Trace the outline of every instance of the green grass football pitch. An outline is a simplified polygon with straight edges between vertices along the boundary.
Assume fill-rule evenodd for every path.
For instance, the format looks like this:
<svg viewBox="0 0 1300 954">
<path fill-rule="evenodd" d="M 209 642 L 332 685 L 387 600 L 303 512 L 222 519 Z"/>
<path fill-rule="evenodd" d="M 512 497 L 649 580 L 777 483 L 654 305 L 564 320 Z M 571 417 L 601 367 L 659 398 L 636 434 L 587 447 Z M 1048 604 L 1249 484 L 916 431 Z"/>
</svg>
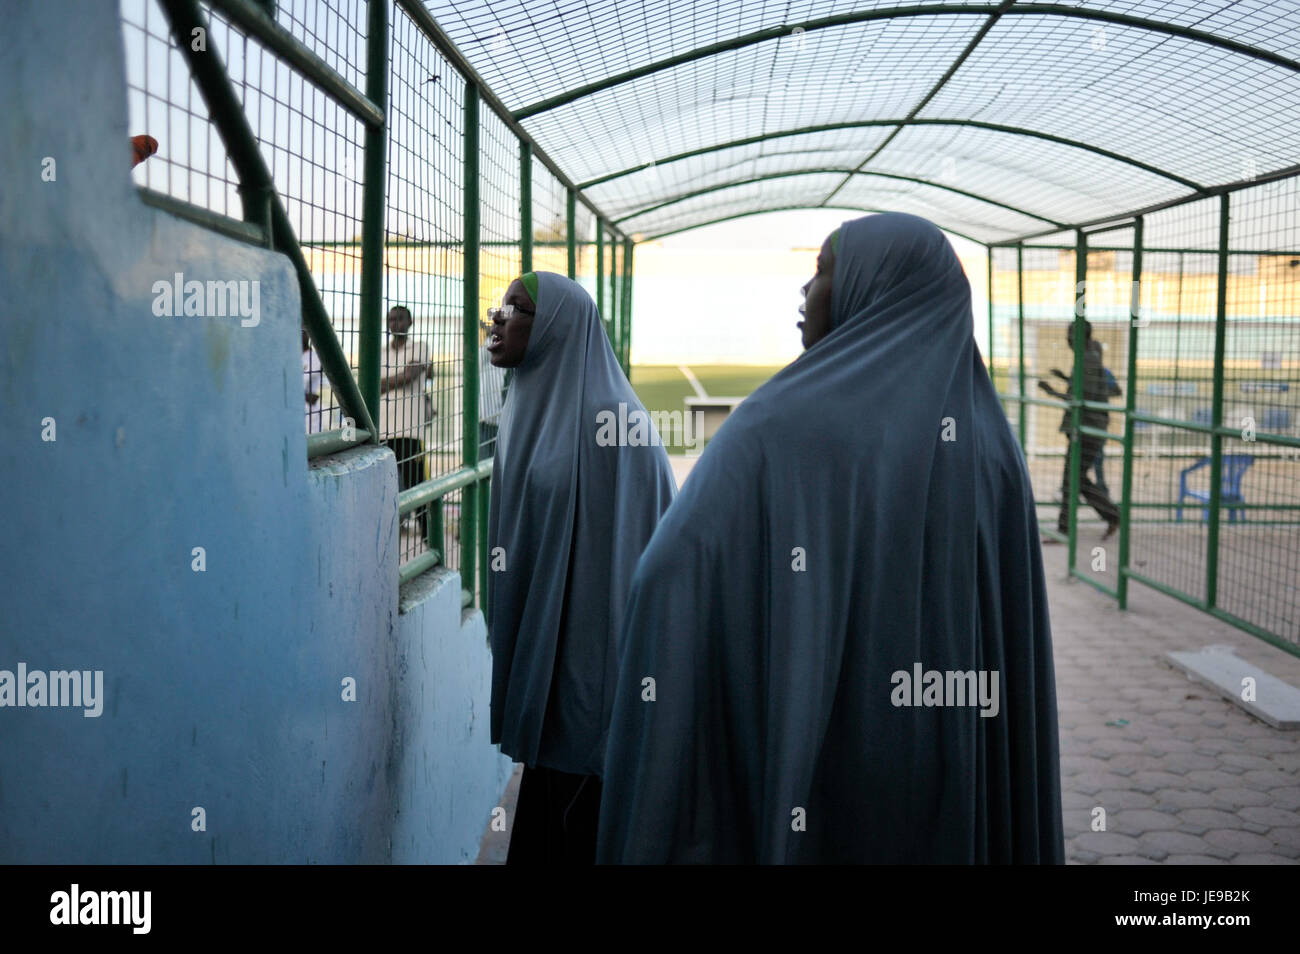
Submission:
<svg viewBox="0 0 1300 954">
<path fill-rule="evenodd" d="M 632 367 L 631 382 L 639 398 L 649 411 L 684 411 L 684 399 L 696 392 L 677 365 L 638 365 Z M 709 396 L 742 397 L 747 396 L 779 370 L 780 366 L 689 365 L 689 367 Z M 680 442 L 680 435 L 674 435 L 678 442 L 665 444 L 670 455 L 684 453 L 685 449 Z"/>
</svg>

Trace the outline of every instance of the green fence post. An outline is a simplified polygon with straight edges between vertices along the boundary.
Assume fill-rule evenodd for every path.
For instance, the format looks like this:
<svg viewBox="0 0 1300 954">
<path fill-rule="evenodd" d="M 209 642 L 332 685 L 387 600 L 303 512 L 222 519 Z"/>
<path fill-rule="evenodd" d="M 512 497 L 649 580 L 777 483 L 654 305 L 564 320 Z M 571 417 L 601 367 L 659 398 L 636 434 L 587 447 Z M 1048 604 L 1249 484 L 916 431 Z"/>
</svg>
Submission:
<svg viewBox="0 0 1300 954">
<path fill-rule="evenodd" d="M 429 550 L 438 553 L 438 563 L 445 565 L 447 558 L 444 529 L 444 498 L 440 497 L 428 505 L 426 528 L 427 536 L 426 540 Z"/>
<path fill-rule="evenodd" d="M 386 127 L 367 126 L 364 141 L 364 185 L 361 233 L 361 269 L 359 287 L 359 330 L 358 377 L 361 394 L 373 420 L 380 422 L 380 360 L 381 352 L 386 194 Z M 369 3 L 367 28 L 366 95 L 380 110 L 387 111 L 387 84 L 389 68 L 389 37 L 388 4 L 384 2 Z"/>
<path fill-rule="evenodd" d="M 577 255 L 575 229 L 576 217 L 576 191 L 570 187 L 567 191 L 566 229 L 567 247 L 567 274 L 570 279 L 576 279 L 577 273 Z"/>
<path fill-rule="evenodd" d="M 533 209 L 532 190 L 532 144 L 521 139 L 520 147 L 521 239 L 521 274 L 533 271 L 533 234 L 532 213 Z"/>
<path fill-rule="evenodd" d="M 1073 337 L 1073 364 L 1070 408 L 1071 429 L 1069 449 L 1068 512 L 1068 573 L 1072 576 L 1076 574 L 1076 548 L 1078 533 L 1078 501 L 1081 455 L 1081 404 L 1084 391 L 1084 355 L 1086 349 L 1084 323 L 1086 319 L 1087 239 L 1083 229 L 1076 231 L 1076 274 Z"/>
<path fill-rule="evenodd" d="M 1135 219 L 1134 229 L 1128 348 L 1124 418 L 1124 431 L 1121 499 L 1120 503 L 1121 519 L 1119 534 L 1119 565 L 1117 571 L 1117 598 L 1120 610 L 1127 609 L 1128 571 L 1130 563 L 1131 503 L 1133 460 L 1133 444 L 1135 423 L 1133 419 L 1136 404 L 1138 333 L 1140 313 L 1140 286 L 1143 264 L 1144 219 L 1140 216 Z"/>
<path fill-rule="evenodd" d="M 1229 193 L 1220 195 L 1220 209 L 1213 381 L 1210 479 L 1209 522 L 1207 537 L 1207 557 L 1205 590 L 1207 610 L 1217 608 L 1217 594 L 1222 468 L 1222 435 L 1218 432 L 1222 425 L 1228 262 L 1228 247 L 1230 216 Z"/>
<path fill-rule="evenodd" d="M 487 539 L 490 495 L 490 478 L 485 478 L 478 483 L 476 492 L 478 509 L 479 551 L 479 605 L 484 611 L 486 620 L 487 610 L 487 597 L 490 577 L 488 543 Z"/>
<path fill-rule="evenodd" d="M 224 65 L 214 47 L 199 52 L 191 46 L 191 32 L 203 28 L 212 44 L 208 21 L 194 0 L 160 0 L 173 38 L 186 62 L 240 181 L 240 194 L 249 201 L 244 214 L 249 221 L 264 225 L 274 247 L 290 259 L 298 279 L 303 309 L 303 320 L 344 412 L 353 418 L 358 430 L 368 432 L 371 442 L 377 439 L 377 429 L 341 348 L 307 262 L 284 207 L 275 190 L 270 170 Z"/>
<path fill-rule="evenodd" d="M 464 206 L 463 210 L 464 264 L 463 287 L 464 291 L 462 385 L 463 465 L 473 467 L 478 463 L 479 445 L 479 383 L 478 352 L 480 255 L 479 125 L 480 121 L 480 91 L 476 83 L 467 81 L 465 89 L 464 124 Z M 462 489 L 460 512 L 460 569 L 463 589 L 473 597 L 475 586 L 477 527 L 477 483 L 469 483 Z"/>
<path fill-rule="evenodd" d="M 615 233 L 610 234 L 610 254 L 608 284 L 609 289 L 610 323 L 611 341 L 617 355 L 621 337 L 622 319 L 620 293 L 620 283 L 618 279 L 618 269 L 619 245 Z"/>
<path fill-rule="evenodd" d="M 1017 289 L 1018 311 L 1018 357 L 1019 391 L 1020 396 L 1018 418 L 1019 434 L 1023 452 L 1027 447 L 1026 438 L 1027 425 L 1026 376 L 1024 346 L 1024 317 L 1023 244 L 1017 246 Z"/>
<path fill-rule="evenodd" d="M 629 237 L 624 244 L 624 317 L 621 335 L 621 352 L 624 369 L 630 380 L 630 350 L 633 316 L 634 253 L 635 247 L 633 240 Z"/>
<path fill-rule="evenodd" d="M 994 293 L 993 266 L 994 258 L 991 244 L 987 249 L 987 287 L 988 309 L 988 354 L 986 358 L 987 370 L 996 393 L 996 384 L 994 362 Z"/>
<path fill-rule="evenodd" d="M 596 225 L 596 253 L 595 274 L 596 282 L 595 297 L 597 306 L 607 337 L 610 338 L 610 330 L 609 315 L 606 307 L 605 296 L 604 251 L 604 224 L 601 218 L 597 216 Z"/>
</svg>

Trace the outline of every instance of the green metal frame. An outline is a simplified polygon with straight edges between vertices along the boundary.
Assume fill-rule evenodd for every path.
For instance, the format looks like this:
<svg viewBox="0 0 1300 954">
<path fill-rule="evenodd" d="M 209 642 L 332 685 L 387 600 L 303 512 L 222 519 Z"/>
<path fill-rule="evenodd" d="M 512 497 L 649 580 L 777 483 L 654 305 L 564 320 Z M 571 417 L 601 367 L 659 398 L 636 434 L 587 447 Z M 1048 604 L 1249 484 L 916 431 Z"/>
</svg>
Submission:
<svg viewBox="0 0 1300 954">
<path fill-rule="evenodd" d="M 567 257 L 567 278 L 576 279 L 577 275 L 577 245 L 575 232 L 576 228 L 576 191 L 573 187 L 567 190 L 566 209 L 566 235 Z"/>
<path fill-rule="evenodd" d="M 1065 224 L 971 192 L 918 177 L 831 167 L 827 168 L 813 168 L 769 174 L 743 179 L 738 179 L 691 191 L 623 215 L 613 221 L 618 225 L 623 225 L 632 219 L 655 212 L 672 205 L 718 191 L 755 183 L 810 175 L 845 174 L 851 180 L 853 176 L 875 177 L 921 184 L 980 201 L 999 208 L 1053 225 L 1056 232 L 1066 228 Z M 836 208 L 823 204 L 819 207 Z"/>
<path fill-rule="evenodd" d="M 994 320 L 993 267 L 993 251 L 991 247 L 987 249 L 986 261 L 987 283 L 988 354 L 986 360 L 987 372 L 996 391 L 994 332 Z"/>
<path fill-rule="evenodd" d="M 1130 214 L 1141 214 L 1219 192 L 1223 187 L 1208 187 L 1163 169 L 1091 145 L 1022 128 L 969 121 L 920 119 L 919 115 L 1000 19 L 1027 16 L 1071 17 L 1126 26 L 1198 42 L 1300 73 L 1300 61 L 1242 42 L 1189 27 L 1112 11 L 1042 3 L 1018 3 L 1008 0 L 994 4 L 947 3 L 901 5 L 847 13 L 769 27 L 661 59 L 586 84 L 516 110 L 512 115 L 519 122 L 580 99 L 678 66 L 742 48 L 803 33 L 873 21 L 952 14 L 983 17 L 984 22 L 928 93 L 902 119 L 804 127 L 734 140 L 684 152 L 588 180 L 583 187 L 594 186 L 660 164 L 789 135 L 866 125 L 893 126 L 892 132 L 820 202 L 821 207 L 835 207 L 835 195 L 907 126 L 926 124 L 966 125 L 1043 138 L 1103 155 L 1181 184 L 1193 192 Z M 1113 221 L 1116 215 L 1086 223 L 1073 223 L 991 244 L 1002 245 L 1060 231 Z M 1250 184 L 1295 174 L 1299 165 L 1251 180 Z M 1008 207 L 1021 214 L 1042 219 L 1033 213 Z M 982 196 L 965 193 L 981 201 L 995 201 Z M 780 175 L 810 174 L 815 169 Z M 619 221 L 648 212 L 645 208 Z M 915 180 L 931 185 L 942 186 L 927 180 Z"/>
<path fill-rule="evenodd" d="M 989 251 L 991 266 L 993 249 L 1014 247 L 1017 251 L 1017 282 L 1021 385 L 1018 393 L 999 393 L 1003 399 L 1020 401 L 1022 446 L 1025 440 L 1024 407 L 1031 405 L 1068 409 L 1075 432 L 1123 444 L 1123 460 L 1117 584 L 1114 589 L 1080 571 L 1077 565 L 1080 451 L 1078 437 L 1072 438 L 1069 450 L 1069 534 L 1064 538 L 1044 526 L 1043 535 L 1067 541 L 1069 577 L 1080 580 L 1117 600 L 1120 610 L 1128 609 L 1131 580 L 1172 597 L 1294 655 L 1300 655 L 1300 645 L 1219 607 L 1219 580 L 1223 439 L 1240 437 L 1239 429 L 1224 426 L 1225 366 L 1232 193 L 1259 184 L 1258 180 L 1212 190 L 1220 198 L 1217 249 L 1148 247 L 1145 242 L 1145 210 L 1109 220 L 1091 231 L 1084 227 L 1076 229 L 1075 244 L 1032 247 L 1075 251 L 1078 295 L 1075 310 L 1076 340 L 1080 340 L 1087 311 L 1087 257 L 1090 250 L 1131 251 L 1132 259 L 1123 437 L 1080 424 L 1082 409 L 1110 409 L 1108 404 L 1083 400 L 1083 350 L 1075 349 L 1072 379 L 1074 397 L 1069 402 L 1029 397 L 1024 393 L 1024 242 L 991 244 Z M 1210 424 L 1167 418 L 1137 410 L 1141 316 L 1140 291 L 1146 252 L 1216 254 L 1215 326 Z M 1139 422 L 1204 435 L 1210 439 L 1209 493 L 1204 575 L 1205 595 L 1201 600 L 1132 568 L 1131 530 L 1136 510 L 1170 511 L 1179 505 L 1175 503 L 1136 503 L 1132 502 L 1135 428 Z M 1119 229 L 1133 229 L 1133 245 L 1091 245 L 1090 236 Z M 1256 444 L 1300 449 L 1300 438 L 1285 434 L 1256 432 Z M 1300 504 L 1244 504 L 1242 509 L 1279 510 L 1300 509 Z M 1190 198 L 1161 204 L 1157 211 L 1196 200 Z M 993 286 L 990 274 L 990 311 L 993 315 Z M 1188 452 L 1189 459 L 1204 455 Z M 1269 251 L 1270 255 L 1292 253 Z"/>
<path fill-rule="evenodd" d="M 1013 125 L 971 120 L 940 119 L 912 117 L 908 119 L 871 120 L 812 125 L 783 130 L 756 136 L 740 138 L 659 158 L 647 163 L 624 169 L 582 182 L 578 187 L 584 190 L 655 167 L 659 167 L 679 161 L 750 145 L 754 145 L 789 137 L 862 128 L 900 126 L 949 126 L 968 127 L 1044 140 L 1090 152 L 1103 157 L 1138 168 L 1148 173 L 1168 179 L 1196 192 L 1206 189 L 1203 185 L 1127 156 L 1085 142 Z"/>
<path fill-rule="evenodd" d="M 1000 397 L 1018 402 L 1021 446 L 1027 435 L 1026 409 L 1032 405 L 1067 408 L 1076 433 L 1070 444 L 1070 574 L 1112 595 L 1126 608 L 1130 579 L 1166 593 L 1292 653 L 1300 649 L 1217 606 L 1223 440 L 1239 434 L 1223 424 L 1230 196 L 1238 190 L 1300 175 L 1300 163 L 1243 181 L 1209 187 L 1136 159 L 1079 141 L 1010 125 L 917 116 L 999 19 L 1029 15 L 1079 18 L 1151 30 L 1205 43 L 1300 73 L 1300 61 L 1223 37 L 1127 14 L 1042 3 L 946 3 L 880 8 L 769 28 L 636 68 L 514 112 L 496 98 L 418 0 L 371 2 L 367 14 L 367 62 L 386 65 L 367 72 L 363 93 L 251 0 L 211 0 L 211 6 L 358 118 L 364 125 L 365 151 L 361 244 L 359 368 L 354 379 L 249 122 L 215 49 L 197 55 L 187 43 L 192 29 L 208 25 L 196 0 L 158 0 L 240 180 L 244 222 L 143 189 L 142 200 L 232 237 L 277 249 L 289 257 L 299 278 L 305 323 L 343 410 L 357 425 L 351 437 L 339 429 L 307 438 L 310 456 L 378 440 L 372 417 L 377 410 L 385 248 L 418 243 L 385 242 L 389 3 L 395 3 L 465 80 L 463 397 L 461 467 L 399 494 L 399 513 L 429 507 L 429 549 L 400 568 L 403 582 L 444 562 L 443 499 L 454 491 L 462 492 L 460 560 L 465 602 L 472 602 L 476 579 L 487 586 L 486 521 L 491 460 L 478 460 L 478 313 L 480 248 L 508 243 L 482 240 L 479 218 L 479 117 L 486 106 L 518 139 L 520 162 L 520 259 L 524 272 L 532 269 L 534 245 L 564 245 L 571 278 L 578 267 L 577 204 L 581 202 L 596 218 L 596 295 L 615 353 L 629 375 L 635 251 L 637 239 L 619 224 L 701 195 L 753 182 L 829 172 L 847 177 L 819 205 L 856 213 L 883 211 L 833 201 L 853 175 L 870 175 L 933 186 L 1046 223 L 1044 230 L 985 244 L 989 251 L 989 372 L 996 375 L 992 249 L 1015 247 L 1017 254 L 1018 384 Z M 655 166 L 795 135 L 876 126 L 893 128 L 891 134 L 856 167 L 798 170 L 720 184 L 674 197 L 612 220 L 585 195 L 587 189 L 645 169 L 634 166 L 575 185 L 535 143 L 520 121 L 613 86 L 712 55 L 788 35 L 796 27 L 809 31 L 868 21 L 952 13 L 984 17 L 986 22 L 920 104 L 902 118 L 798 127 L 694 149 L 654 160 Z M 1131 303 L 1124 437 L 1081 426 L 1082 409 L 1099 406 L 1077 397 L 1066 403 L 1030 397 L 1025 390 L 1024 248 L 1032 240 L 1074 230 L 1076 260 L 1076 281 L 1086 281 L 1088 249 L 1123 249 L 1091 242 L 1094 235 L 1120 228 L 1134 228 L 1133 280 L 1141 281 L 1143 252 L 1214 252 L 1210 249 L 1144 249 L 1144 216 L 1212 196 L 1220 197 L 1212 423 L 1169 420 L 1136 410 L 1137 360 L 1140 340 L 1136 300 Z M 972 193 L 920 178 L 868 171 L 864 168 L 905 126 L 962 126 L 1039 139 L 1100 155 L 1178 184 L 1190 193 L 1124 213 L 1082 222 L 1063 223 Z M 1212 444 L 1205 600 L 1195 599 L 1129 568 L 1131 519 L 1138 508 L 1167 509 L 1173 505 L 1131 503 L 1134 429 L 1143 422 L 1209 435 Z M 1076 562 L 1080 433 L 1117 441 L 1125 446 L 1118 585 L 1115 592 L 1078 572 Z M 567 231 L 563 243 L 535 241 L 532 225 L 532 161 L 541 161 L 566 191 Z M 734 213 L 653 234 L 655 239 L 720 222 L 808 205 L 785 206 Z M 1259 444 L 1300 449 L 1300 437 L 1259 432 Z M 1076 349 L 1072 377 L 1075 395 L 1083 395 L 1082 349 Z M 1080 328 L 1087 311 L 1086 284 L 1076 309 L 1075 328 Z"/>
<path fill-rule="evenodd" d="M 755 44 L 790 36 L 796 31 L 808 33 L 823 29 L 871 21 L 948 14 L 1000 17 L 1036 15 L 1067 16 L 1131 26 L 1202 42 L 1300 72 L 1300 62 L 1238 41 L 1186 27 L 1110 11 L 1050 4 L 1020 3 L 1012 8 L 1010 0 L 996 4 L 943 3 L 887 7 L 842 14 L 766 28 L 649 63 L 573 89 L 514 111 L 514 119 L 522 120 L 613 87 L 681 65 Z"/>
<path fill-rule="evenodd" d="M 785 205 L 767 208 L 755 209 L 737 213 L 731 213 L 681 227 L 654 232 L 647 235 L 633 231 L 633 240 L 639 242 L 656 240 L 707 226 L 754 216 L 787 211 L 806 211 L 809 207 L 805 205 Z M 890 210 L 843 204 L 821 207 L 827 210 L 849 212 L 858 214 L 884 212 Z M 981 245 L 987 244 L 963 233 L 949 229 L 945 231 Z"/>
<path fill-rule="evenodd" d="M 607 310 L 605 300 L 605 285 L 604 264 L 605 252 L 604 233 L 604 220 L 598 217 L 596 221 L 595 276 L 596 289 L 595 300 L 607 337 L 611 337 L 611 317 Z"/>
<path fill-rule="evenodd" d="M 1126 571 L 1130 564 L 1131 549 L 1130 534 L 1132 519 L 1133 444 L 1135 431 L 1136 396 L 1137 392 L 1140 306 L 1139 292 L 1143 266 L 1144 218 L 1138 216 L 1133 225 L 1134 232 L 1132 258 L 1130 310 L 1128 326 L 1128 356 L 1126 376 L 1124 417 L 1124 453 L 1121 486 L 1119 546 L 1119 569 L 1117 573 L 1117 600 L 1121 610 L 1127 609 L 1129 575 Z"/>
<path fill-rule="evenodd" d="M 386 154 L 387 130 L 385 124 L 367 126 L 364 145 L 364 180 L 360 290 L 359 388 L 373 419 L 378 419 L 380 412 L 380 369 L 384 263 L 384 224 L 386 205 Z M 380 62 L 387 64 L 389 30 L 387 2 L 368 3 L 367 63 Z M 367 96 L 383 113 L 387 103 L 388 68 L 366 71 Z"/>
<path fill-rule="evenodd" d="M 314 445 L 320 449 L 329 440 L 359 443 L 376 440 L 376 428 L 335 334 L 327 312 L 285 210 L 275 190 L 272 177 L 214 43 L 208 23 L 195 0 L 160 0 L 177 46 L 206 105 L 240 181 L 245 219 L 262 229 L 269 239 L 270 246 L 288 256 L 297 274 L 307 330 L 321 360 L 322 367 L 336 389 L 343 411 L 355 421 L 354 440 L 348 441 L 341 429 L 324 436 Z M 202 29 L 209 38 L 206 51 L 194 51 L 189 41 L 194 29 Z"/>
<path fill-rule="evenodd" d="M 462 461 L 464 470 L 477 468 L 479 449 L 479 335 L 480 260 L 479 245 L 481 238 L 480 215 L 480 92 L 477 83 L 467 82 L 465 89 L 463 142 L 464 180 L 463 213 L 464 263 L 463 287 L 464 303 L 462 343 Z M 472 601 L 475 590 L 477 509 L 476 504 L 479 483 L 465 485 L 461 492 L 460 521 L 460 569 L 463 592 L 469 596 L 467 603 Z"/>
<path fill-rule="evenodd" d="M 635 244 L 630 238 L 624 241 L 623 280 L 622 290 L 624 319 L 620 331 L 620 352 L 625 372 L 630 378 L 631 374 L 630 354 L 632 319 L 634 260 Z"/>
<path fill-rule="evenodd" d="M 1026 438 L 1027 429 L 1026 376 L 1023 327 L 1024 323 L 1023 250 L 1023 246 L 1017 246 L 1017 297 L 1019 326 L 1017 335 L 1018 347 L 1018 383 L 1020 401 L 1018 407 L 1018 429 L 1022 450 L 1027 449 Z M 990 300 L 994 297 L 990 294 Z M 992 335 L 990 330 L 990 341 Z"/>
<path fill-rule="evenodd" d="M 1229 230 L 1230 223 L 1229 195 L 1225 193 L 1220 198 L 1219 241 L 1216 298 L 1216 320 L 1213 374 L 1212 418 L 1209 517 L 1207 544 L 1205 603 L 1210 610 L 1216 607 L 1217 596 L 1222 464 L 1222 414 L 1226 320 Z"/>
<path fill-rule="evenodd" d="M 344 414 L 356 425 L 307 436 L 308 457 L 330 454 L 379 439 L 374 420 L 379 408 L 385 247 L 463 244 L 465 263 L 462 341 L 462 466 L 455 472 L 427 480 L 398 495 L 398 512 L 403 515 L 428 506 L 428 549 L 400 567 L 402 583 L 445 562 L 443 504 L 446 494 L 461 491 L 460 567 L 465 605 L 473 602 L 476 580 L 488 583 L 486 534 L 491 460 L 479 461 L 478 406 L 478 315 L 480 247 L 504 243 L 482 241 L 480 230 L 479 110 L 486 105 L 516 137 L 520 148 L 520 247 L 522 271 L 533 270 L 532 162 L 538 160 L 568 189 L 569 234 L 566 239 L 572 271 L 577 267 L 573 223 L 579 201 L 597 216 L 609 240 L 632 244 L 539 147 L 492 93 L 418 0 L 387 0 L 367 4 L 366 61 L 384 66 L 366 71 L 364 94 L 252 0 L 211 0 L 211 6 L 364 123 L 364 171 L 360 249 L 358 368 L 354 377 L 243 108 L 212 41 L 206 18 L 195 0 L 160 0 L 171 30 L 237 174 L 244 208 L 243 222 L 144 188 L 141 200 L 232 238 L 284 252 L 294 265 L 302 298 L 304 323 Z M 390 3 L 395 3 L 465 80 L 463 243 L 385 241 L 390 21 Z M 209 32 L 208 50 L 193 52 L 188 40 L 196 27 Z M 356 247 L 356 241 L 318 242 L 321 247 Z"/>
<path fill-rule="evenodd" d="M 1071 377 L 1073 399 L 1069 401 L 1071 420 L 1069 456 L 1068 505 L 1068 574 L 1077 577 L 1077 558 L 1078 522 L 1077 517 L 1081 453 L 1081 416 L 1084 375 L 1085 334 L 1084 327 L 1087 305 L 1086 281 L 1087 273 L 1087 235 L 1081 228 L 1076 233 L 1075 289 L 1073 365 Z"/>
<path fill-rule="evenodd" d="M 533 156 L 531 142 L 520 141 L 520 210 L 521 232 L 520 238 L 521 258 L 521 273 L 533 272 L 533 249 L 534 241 L 532 215 L 533 210 L 532 187 L 532 170 Z"/>
</svg>

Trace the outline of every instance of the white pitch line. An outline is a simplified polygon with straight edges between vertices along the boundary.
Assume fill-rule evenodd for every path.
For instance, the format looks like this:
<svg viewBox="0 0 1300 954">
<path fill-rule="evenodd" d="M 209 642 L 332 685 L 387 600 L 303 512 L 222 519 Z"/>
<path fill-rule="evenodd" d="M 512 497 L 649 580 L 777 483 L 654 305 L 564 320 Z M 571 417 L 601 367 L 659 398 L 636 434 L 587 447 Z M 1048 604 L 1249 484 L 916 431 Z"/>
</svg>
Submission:
<svg viewBox="0 0 1300 954">
<path fill-rule="evenodd" d="M 684 365 L 679 365 L 678 369 L 686 378 L 696 393 L 697 397 L 702 398 L 707 398 L 708 396 L 697 377 L 693 373 L 690 368 Z"/>
</svg>

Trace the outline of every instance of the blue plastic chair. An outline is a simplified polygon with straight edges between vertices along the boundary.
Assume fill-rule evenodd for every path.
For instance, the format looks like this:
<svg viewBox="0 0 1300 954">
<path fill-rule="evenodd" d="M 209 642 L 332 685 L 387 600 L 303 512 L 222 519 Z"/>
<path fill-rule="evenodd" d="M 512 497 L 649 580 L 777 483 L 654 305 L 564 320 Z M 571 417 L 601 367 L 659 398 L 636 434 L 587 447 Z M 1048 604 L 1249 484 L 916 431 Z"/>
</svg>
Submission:
<svg viewBox="0 0 1300 954">
<path fill-rule="evenodd" d="M 1234 504 L 1245 504 L 1241 491 L 1241 484 L 1245 473 L 1254 462 L 1254 456 L 1243 454 L 1226 454 L 1222 456 L 1220 503 L 1228 506 L 1229 522 L 1236 522 L 1238 513 L 1244 523 L 1246 518 L 1244 508 L 1230 506 Z M 1183 518 L 1182 503 L 1186 497 L 1204 504 L 1209 503 L 1211 493 L 1187 488 L 1188 475 L 1210 464 L 1212 458 L 1202 457 L 1196 463 L 1180 472 L 1178 505 L 1176 511 L 1176 521 L 1181 522 Z M 1206 505 L 1203 509 L 1203 521 L 1208 523 L 1209 509 Z"/>
<path fill-rule="evenodd" d="M 1290 410 L 1284 408 L 1268 407 L 1263 410 L 1260 426 L 1261 431 L 1272 433 L 1287 433 L 1291 428 L 1292 415 Z"/>
</svg>

